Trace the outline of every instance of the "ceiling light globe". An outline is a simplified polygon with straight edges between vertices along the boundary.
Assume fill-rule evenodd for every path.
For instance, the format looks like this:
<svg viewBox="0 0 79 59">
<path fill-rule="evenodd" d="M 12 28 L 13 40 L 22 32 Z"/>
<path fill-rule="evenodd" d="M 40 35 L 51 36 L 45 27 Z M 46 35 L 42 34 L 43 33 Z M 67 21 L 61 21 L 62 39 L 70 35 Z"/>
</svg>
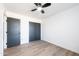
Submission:
<svg viewBox="0 0 79 59">
<path fill-rule="evenodd" d="M 37 10 L 40 11 L 43 9 L 40 7 L 38 7 Z"/>
</svg>

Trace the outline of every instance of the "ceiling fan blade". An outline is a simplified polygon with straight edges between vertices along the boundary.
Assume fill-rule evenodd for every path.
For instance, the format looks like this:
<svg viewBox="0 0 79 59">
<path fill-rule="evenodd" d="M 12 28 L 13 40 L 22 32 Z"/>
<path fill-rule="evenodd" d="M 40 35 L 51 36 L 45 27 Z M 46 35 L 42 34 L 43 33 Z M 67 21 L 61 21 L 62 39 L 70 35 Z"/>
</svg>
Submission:
<svg viewBox="0 0 79 59">
<path fill-rule="evenodd" d="M 33 3 L 37 6 L 41 6 L 41 3 Z"/>
<path fill-rule="evenodd" d="M 30 11 L 36 11 L 38 9 L 33 9 Z"/>
<path fill-rule="evenodd" d="M 51 5 L 51 3 L 47 3 L 43 5 L 42 8 L 43 8 L 47 7 Z"/>
<path fill-rule="evenodd" d="M 41 6 L 41 3 L 38 3 L 39 6 Z"/>
<path fill-rule="evenodd" d="M 33 3 L 37 6 L 38 6 L 38 3 Z"/>
<path fill-rule="evenodd" d="M 44 14 L 45 13 L 44 10 L 42 10 L 40 11 Z"/>
<path fill-rule="evenodd" d="M 33 3 L 37 6 L 41 6 L 41 3 Z"/>
</svg>

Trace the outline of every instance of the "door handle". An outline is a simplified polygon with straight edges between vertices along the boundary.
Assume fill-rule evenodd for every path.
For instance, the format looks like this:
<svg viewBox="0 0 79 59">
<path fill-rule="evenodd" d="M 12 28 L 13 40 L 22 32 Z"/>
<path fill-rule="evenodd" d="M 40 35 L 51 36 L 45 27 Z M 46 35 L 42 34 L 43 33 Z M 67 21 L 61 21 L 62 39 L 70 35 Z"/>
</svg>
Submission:
<svg viewBox="0 0 79 59">
<path fill-rule="evenodd" d="M 7 43 L 6 44 L 7 46 Z"/>
</svg>

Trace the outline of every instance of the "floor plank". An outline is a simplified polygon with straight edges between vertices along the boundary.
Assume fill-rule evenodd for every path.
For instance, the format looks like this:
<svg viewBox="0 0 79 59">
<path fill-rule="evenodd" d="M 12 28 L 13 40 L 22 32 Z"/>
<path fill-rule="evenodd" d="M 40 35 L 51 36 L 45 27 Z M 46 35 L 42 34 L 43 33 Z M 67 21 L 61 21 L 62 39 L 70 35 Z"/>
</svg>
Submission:
<svg viewBox="0 0 79 59">
<path fill-rule="evenodd" d="M 28 43 L 30 44 L 25 44 L 18 46 L 10 48 L 8 48 L 5 50 L 4 51 L 4 56 L 79 56 L 79 54 L 72 52 L 68 50 L 62 48 L 50 43 L 40 40 L 39 41 L 35 41 Z"/>
</svg>

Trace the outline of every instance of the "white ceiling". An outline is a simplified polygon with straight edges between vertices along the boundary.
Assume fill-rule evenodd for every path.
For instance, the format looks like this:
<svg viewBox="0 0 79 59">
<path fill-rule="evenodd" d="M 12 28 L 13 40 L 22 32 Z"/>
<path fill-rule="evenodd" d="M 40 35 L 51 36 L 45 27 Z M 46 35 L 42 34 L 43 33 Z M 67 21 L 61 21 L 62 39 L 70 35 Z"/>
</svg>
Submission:
<svg viewBox="0 0 79 59">
<path fill-rule="evenodd" d="M 12 11 L 13 12 L 14 12 L 25 15 L 29 15 L 33 17 L 46 18 L 51 16 L 62 11 L 66 10 L 75 6 L 79 5 L 78 3 L 52 3 L 52 5 L 51 6 L 44 9 L 45 13 L 46 14 L 40 14 L 42 13 L 38 11 L 30 12 L 32 11 L 29 11 L 33 9 L 37 7 L 32 3 L 5 3 L 4 5 L 7 9 L 8 10 Z"/>
</svg>

